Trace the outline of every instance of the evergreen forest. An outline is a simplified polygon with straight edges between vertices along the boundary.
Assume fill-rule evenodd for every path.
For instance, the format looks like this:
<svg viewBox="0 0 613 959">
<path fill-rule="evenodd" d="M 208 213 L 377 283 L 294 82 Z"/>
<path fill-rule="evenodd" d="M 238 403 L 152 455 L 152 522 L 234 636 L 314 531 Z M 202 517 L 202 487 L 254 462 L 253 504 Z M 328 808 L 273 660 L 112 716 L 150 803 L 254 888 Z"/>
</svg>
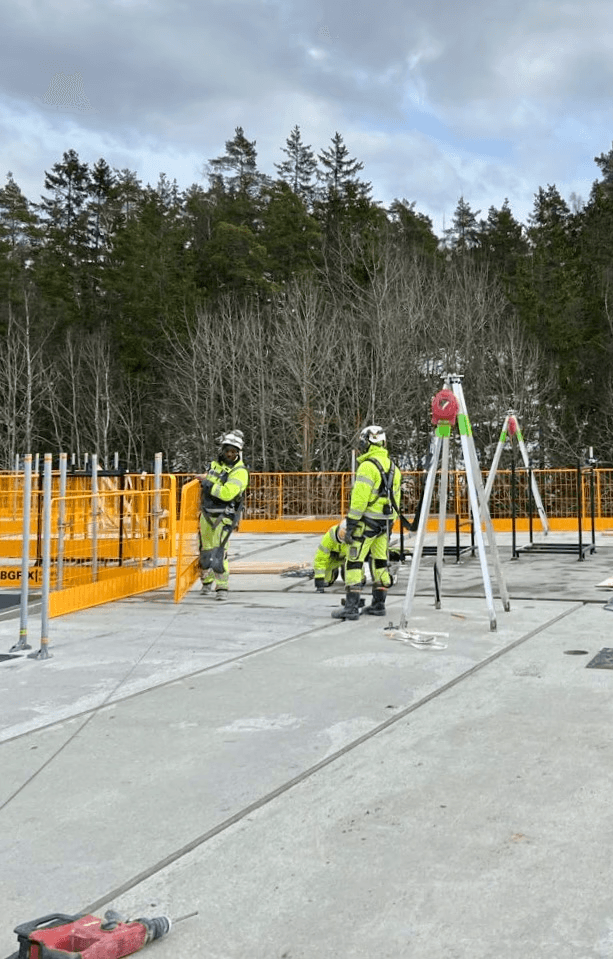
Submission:
<svg viewBox="0 0 613 959">
<path fill-rule="evenodd" d="M 588 199 L 565 201 L 554 184 L 538 188 L 527 224 L 518 222 L 507 202 L 483 215 L 461 196 L 449 227 L 438 237 L 429 218 L 404 196 L 383 207 L 338 132 L 317 155 L 295 126 L 280 149 L 274 177 L 258 170 L 256 145 L 238 126 L 223 154 L 204 163 L 202 182 L 182 191 L 162 173 L 156 185 L 143 185 L 134 171 L 112 169 L 103 158 L 89 166 L 71 149 L 46 174 L 40 203 L 27 199 L 10 172 L 0 194 L 0 469 L 13 469 L 16 454 L 43 452 L 96 453 L 104 465 L 118 450 L 125 468 L 151 470 L 154 453 L 162 450 L 167 471 L 200 471 L 215 452 L 217 438 L 224 429 L 241 428 L 246 436 L 245 461 L 255 471 L 348 470 L 355 431 L 372 421 L 385 427 L 395 459 L 407 469 L 423 467 L 433 437 L 429 406 L 446 373 L 461 374 L 478 453 L 487 469 L 507 410 L 515 410 L 536 467 L 576 466 L 592 447 L 599 465 L 613 465 L 613 150 L 595 158 L 595 179 Z"/>
</svg>

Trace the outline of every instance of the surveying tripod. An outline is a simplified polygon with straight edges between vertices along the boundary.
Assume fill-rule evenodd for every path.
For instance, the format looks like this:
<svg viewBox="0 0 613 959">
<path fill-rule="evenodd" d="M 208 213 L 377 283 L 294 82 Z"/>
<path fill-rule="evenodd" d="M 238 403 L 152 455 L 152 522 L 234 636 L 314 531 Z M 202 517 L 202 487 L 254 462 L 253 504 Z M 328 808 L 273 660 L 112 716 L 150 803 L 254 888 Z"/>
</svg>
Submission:
<svg viewBox="0 0 613 959">
<path fill-rule="evenodd" d="M 435 429 L 433 454 L 426 481 L 424 497 L 412 558 L 409 580 L 400 621 L 400 628 L 405 629 L 408 624 L 414 599 L 419 568 L 439 461 L 441 459 L 441 474 L 439 488 L 439 517 L 437 543 L 437 556 L 435 566 L 436 608 L 440 608 L 440 586 L 444 554 L 444 545 L 449 467 L 449 441 L 452 427 L 457 421 L 466 473 L 470 507 L 474 524 L 476 544 L 480 562 L 490 622 L 490 630 L 496 630 L 497 626 L 490 576 L 487 561 L 482 527 L 485 526 L 504 610 L 510 611 L 509 597 L 504 579 L 490 515 L 463 393 L 460 375 L 447 375 L 445 387 L 432 401 L 432 418 Z"/>
<path fill-rule="evenodd" d="M 514 410 L 508 410 L 501 432 L 485 487 L 485 495 L 488 502 L 504 445 L 508 436 L 517 440 L 524 464 L 530 475 L 530 482 L 533 499 L 542 525 L 544 536 L 549 533 L 549 524 L 534 474 L 532 470 L 528 454 L 520 427 Z"/>
</svg>

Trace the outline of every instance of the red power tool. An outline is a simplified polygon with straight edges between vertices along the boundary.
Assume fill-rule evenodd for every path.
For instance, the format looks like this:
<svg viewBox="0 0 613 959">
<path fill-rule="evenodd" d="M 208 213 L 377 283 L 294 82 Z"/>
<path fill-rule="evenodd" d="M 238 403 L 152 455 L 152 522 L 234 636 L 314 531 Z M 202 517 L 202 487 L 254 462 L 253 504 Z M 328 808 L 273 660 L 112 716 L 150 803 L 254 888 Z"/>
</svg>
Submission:
<svg viewBox="0 0 613 959">
<path fill-rule="evenodd" d="M 165 916 L 150 919 L 140 918 L 132 920 L 125 920 L 113 910 L 108 910 L 102 919 L 89 914 L 70 915 L 52 914 L 21 924 L 15 928 L 19 943 L 19 951 L 7 959 L 121 959 L 138 951 L 150 942 L 167 934 L 171 928 L 171 920 Z M 177 922 L 190 916 L 182 916 Z"/>
</svg>

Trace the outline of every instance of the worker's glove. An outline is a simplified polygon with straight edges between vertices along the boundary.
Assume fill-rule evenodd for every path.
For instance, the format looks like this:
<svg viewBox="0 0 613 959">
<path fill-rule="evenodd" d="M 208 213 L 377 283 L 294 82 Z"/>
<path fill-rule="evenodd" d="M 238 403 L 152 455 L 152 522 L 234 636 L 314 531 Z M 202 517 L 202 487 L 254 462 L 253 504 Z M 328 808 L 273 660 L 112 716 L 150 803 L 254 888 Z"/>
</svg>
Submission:
<svg viewBox="0 0 613 959">
<path fill-rule="evenodd" d="M 213 482 L 209 479 L 201 480 L 201 486 L 203 493 L 208 494 L 212 490 Z"/>
<path fill-rule="evenodd" d="M 325 581 L 323 577 L 314 577 L 314 584 L 317 592 L 324 594 L 324 589 Z"/>
<path fill-rule="evenodd" d="M 227 481 L 228 477 L 228 471 L 223 471 L 219 476 L 219 482 L 223 484 Z"/>
<path fill-rule="evenodd" d="M 358 525 L 358 521 L 348 519 L 346 522 L 346 530 L 344 542 L 347 547 L 353 545 L 354 541 L 355 532 Z"/>
</svg>

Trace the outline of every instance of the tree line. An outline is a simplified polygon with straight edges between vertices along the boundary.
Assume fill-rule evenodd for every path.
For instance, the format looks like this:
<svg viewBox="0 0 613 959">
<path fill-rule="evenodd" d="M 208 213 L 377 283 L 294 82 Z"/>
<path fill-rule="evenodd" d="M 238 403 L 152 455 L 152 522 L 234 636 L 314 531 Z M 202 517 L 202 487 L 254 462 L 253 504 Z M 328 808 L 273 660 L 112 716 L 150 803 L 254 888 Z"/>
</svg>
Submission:
<svg viewBox="0 0 613 959">
<path fill-rule="evenodd" d="M 461 196 L 449 227 L 438 237 L 429 218 L 403 197 L 385 207 L 372 197 L 372 185 L 361 178 L 363 164 L 351 157 L 339 132 L 317 156 L 296 127 L 289 133 L 273 178 L 258 170 L 256 146 L 239 126 L 221 154 L 204 165 L 207 187 L 197 183 L 182 191 L 162 173 L 156 185 L 143 185 L 133 171 L 112 169 L 102 158 L 90 167 L 71 149 L 45 175 L 45 193 L 37 204 L 27 199 L 10 173 L 0 191 L 0 468 L 12 468 L 17 453 L 65 450 L 80 458 L 89 451 L 109 463 L 115 450 L 129 469 L 148 468 L 156 451 L 163 451 L 167 470 L 198 471 L 214 452 L 218 433 L 235 426 L 247 434 L 246 458 L 253 470 L 348 470 L 352 437 L 363 424 L 374 421 L 386 427 L 393 453 L 409 469 L 425 463 L 431 440 L 430 401 L 448 373 L 461 374 L 478 452 L 488 466 L 507 410 L 515 409 L 536 466 L 575 466 L 590 446 L 603 466 L 612 462 L 613 242 L 613 150 L 594 159 L 599 171 L 587 200 L 567 203 L 553 184 L 538 190 L 526 225 L 516 220 L 507 201 L 484 218 Z"/>
</svg>

